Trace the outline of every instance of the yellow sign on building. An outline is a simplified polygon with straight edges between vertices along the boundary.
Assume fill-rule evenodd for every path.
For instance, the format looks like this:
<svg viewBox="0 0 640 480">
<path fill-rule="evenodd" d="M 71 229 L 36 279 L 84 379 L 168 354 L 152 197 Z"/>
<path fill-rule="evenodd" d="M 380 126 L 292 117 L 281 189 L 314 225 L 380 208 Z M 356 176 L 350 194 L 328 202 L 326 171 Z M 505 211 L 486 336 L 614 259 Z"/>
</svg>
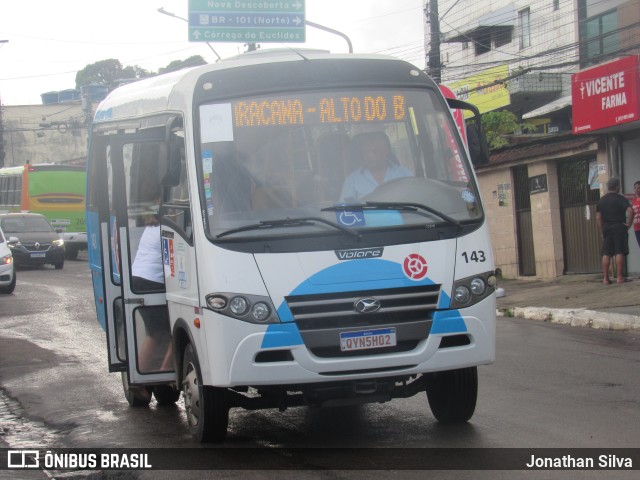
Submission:
<svg viewBox="0 0 640 480">
<path fill-rule="evenodd" d="M 458 99 L 473 103 L 479 110 L 481 114 L 490 111 L 506 106 L 510 104 L 510 97 L 506 82 L 509 72 L 508 65 L 501 65 L 483 71 L 466 79 L 444 84 L 448 87 L 453 90 Z"/>
</svg>

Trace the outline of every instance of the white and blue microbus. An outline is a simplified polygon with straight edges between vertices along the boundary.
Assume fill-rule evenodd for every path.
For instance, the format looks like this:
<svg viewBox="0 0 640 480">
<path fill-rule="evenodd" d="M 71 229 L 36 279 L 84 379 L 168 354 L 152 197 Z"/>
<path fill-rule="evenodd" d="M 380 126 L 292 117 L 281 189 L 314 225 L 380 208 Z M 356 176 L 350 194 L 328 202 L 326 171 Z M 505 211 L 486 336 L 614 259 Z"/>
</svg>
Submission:
<svg viewBox="0 0 640 480">
<path fill-rule="evenodd" d="M 110 372 L 121 372 L 126 398 L 132 406 L 148 405 L 153 395 L 159 404 L 175 403 L 183 392 L 189 428 L 198 441 L 221 441 L 226 435 L 230 408 L 286 408 L 292 406 L 328 406 L 383 402 L 425 392 L 433 415 L 441 422 L 466 422 L 474 413 L 477 394 L 477 366 L 495 361 L 495 274 L 489 235 L 472 164 L 488 159 L 478 113 L 467 131 L 469 148 L 462 140 L 449 108 L 475 108 L 443 96 L 438 87 L 424 72 L 404 61 L 384 56 L 344 55 L 303 51 L 254 51 L 229 60 L 146 79 L 115 89 L 98 107 L 92 127 L 88 160 L 87 220 L 92 278 L 99 322 L 106 331 Z M 157 219 L 164 286 L 145 291 L 133 281 L 134 264 L 149 217 Z"/>
</svg>

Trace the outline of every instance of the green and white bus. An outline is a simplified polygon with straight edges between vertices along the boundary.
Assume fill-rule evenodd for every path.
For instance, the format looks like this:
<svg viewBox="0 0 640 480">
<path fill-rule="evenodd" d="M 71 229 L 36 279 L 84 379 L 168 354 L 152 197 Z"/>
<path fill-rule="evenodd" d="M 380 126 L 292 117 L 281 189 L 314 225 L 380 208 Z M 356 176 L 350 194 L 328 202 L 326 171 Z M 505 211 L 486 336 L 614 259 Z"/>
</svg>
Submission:
<svg viewBox="0 0 640 480">
<path fill-rule="evenodd" d="M 60 234 L 65 243 L 66 256 L 70 259 L 76 258 L 79 250 L 86 250 L 87 246 L 85 220 L 85 204 L 86 174 L 85 167 L 55 164 L 27 164 L 20 166 L 8 167 L 0 169 L 0 213 L 23 212 L 40 213 L 47 217 L 52 225 Z"/>
</svg>

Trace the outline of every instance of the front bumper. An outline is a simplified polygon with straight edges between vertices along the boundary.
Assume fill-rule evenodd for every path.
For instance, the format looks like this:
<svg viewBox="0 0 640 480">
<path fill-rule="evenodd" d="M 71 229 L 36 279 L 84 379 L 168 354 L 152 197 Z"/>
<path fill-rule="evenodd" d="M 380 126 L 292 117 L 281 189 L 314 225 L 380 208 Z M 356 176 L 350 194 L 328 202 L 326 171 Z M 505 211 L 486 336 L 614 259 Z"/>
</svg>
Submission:
<svg viewBox="0 0 640 480">
<path fill-rule="evenodd" d="M 295 325 L 278 324 L 276 332 L 268 332 L 269 327 L 246 324 L 206 311 L 205 316 L 205 336 L 200 338 L 199 352 L 205 385 L 230 386 L 290 385 L 380 378 L 384 377 L 412 375 L 437 371 L 449 370 L 492 363 L 495 358 L 495 296 L 492 295 L 474 307 L 457 311 L 455 328 L 448 330 L 436 327 L 408 351 L 384 353 L 373 349 L 370 354 L 335 358 L 315 356 L 297 333 Z M 264 340 L 271 334 L 281 338 L 278 345 Z"/>
<path fill-rule="evenodd" d="M 34 266 L 48 264 L 52 264 L 54 265 L 63 263 L 65 258 L 65 251 L 63 246 L 52 246 L 45 250 L 30 250 L 23 246 L 11 248 L 15 264 L 18 266 Z"/>
<path fill-rule="evenodd" d="M 12 283 L 15 272 L 14 268 L 15 268 L 13 263 L 0 265 L 0 287 L 6 286 Z"/>
</svg>

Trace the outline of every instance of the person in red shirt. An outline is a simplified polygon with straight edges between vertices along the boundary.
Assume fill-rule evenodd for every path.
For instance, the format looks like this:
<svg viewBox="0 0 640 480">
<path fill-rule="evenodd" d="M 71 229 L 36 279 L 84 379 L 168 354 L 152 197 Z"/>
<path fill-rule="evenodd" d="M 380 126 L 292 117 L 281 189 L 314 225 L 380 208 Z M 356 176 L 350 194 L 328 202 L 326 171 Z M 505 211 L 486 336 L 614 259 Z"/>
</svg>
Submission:
<svg viewBox="0 0 640 480">
<path fill-rule="evenodd" d="M 634 215 L 633 220 L 633 225 L 634 231 L 638 245 L 640 246 L 640 180 L 635 182 L 633 186 L 634 190 L 635 196 L 632 201 L 632 206 Z"/>
</svg>

